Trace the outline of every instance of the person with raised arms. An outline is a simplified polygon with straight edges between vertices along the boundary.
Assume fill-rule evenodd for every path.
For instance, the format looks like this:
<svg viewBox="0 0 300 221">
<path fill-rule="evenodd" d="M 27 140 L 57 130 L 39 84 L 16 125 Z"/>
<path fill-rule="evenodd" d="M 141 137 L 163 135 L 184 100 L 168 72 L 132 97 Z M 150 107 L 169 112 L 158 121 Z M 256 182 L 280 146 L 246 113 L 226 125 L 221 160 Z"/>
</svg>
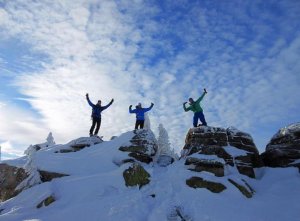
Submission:
<svg viewBox="0 0 300 221">
<path fill-rule="evenodd" d="M 136 114 L 136 118 L 135 129 L 136 131 L 140 126 L 140 129 L 143 129 L 144 127 L 145 116 L 144 116 L 146 112 L 151 110 L 154 105 L 152 102 L 151 105 L 149 108 L 142 108 L 142 106 L 140 102 L 136 107 L 136 109 L 132 110 L 132 105 L 129 106 L 129 113 L 134 113 Z"/>
<path fill-rule="evenodd" d="M 202 95 L 195 101 L 194 102 L 193 98 L 189 98 L 189 105 L 191 106 L 187 107 L 185 106 L 187 102 L 185 102 L 183 103 L 183 107 L 186 112 L 190 111 L 190 110 L 194 112 L 193 122 L 193 126 L 196 127 L 198 126 L 198 119 L 200 119 L 201 122 L 203 126 L 207 126 L 207 121 L 206 123 L 205 117 L 203 113 L 203 110 L 200 104 L 200 103 L 204 97 L 207 93 L 206 89 L 204 89 L 204 91 Z M 201 125 L 201 124 L 199 125 L 200 127 Z"/>
<path fill-rule="evenodd" d="M 101 106 L 101 100 L 98 100 L 97 104 L 93 104 L 90 100 L 89 98 L 89 94 L 87 92 L 86 97 L 88 103 L 92 108 L 92 115 L 91 113 L 92 121 L 92 125 L 89 132 L 90 137 L 91 136 L 95 135 L 96 137 L 100 128 L 101 122 L 101 112 L 109 107 L 114 101 L 114 99 L 111 100 L 110 103 L 105 106 Z M 96 126 L 96 130 L 95 127 L 95 125 Z M 94 130 L 95 129 L 95 132 Z"/>
</svg>

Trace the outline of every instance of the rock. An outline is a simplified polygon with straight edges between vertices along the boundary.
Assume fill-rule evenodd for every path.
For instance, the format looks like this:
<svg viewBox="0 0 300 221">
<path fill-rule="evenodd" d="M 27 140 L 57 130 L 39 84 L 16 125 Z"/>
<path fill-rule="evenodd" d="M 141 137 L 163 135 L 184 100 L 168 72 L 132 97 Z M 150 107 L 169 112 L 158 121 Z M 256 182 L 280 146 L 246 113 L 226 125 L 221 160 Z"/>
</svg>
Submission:
<svg viewBox="0 0 300 221">
<path fill-rule="evenodd" d="M 193 171 L 200 172 L 204 171 L 212 173 L 216 176 L 220 177 L 224 176 L 224 163 L 214 160 L 200 159 L 192 157 L 188 157 L 186 160 L 185 165 L 192 165 L 193 167 L 188 168 Z"/>
<path fill-rule="evenodd" d="M 280 129 L 272 138 L 268 144 L 267 144 L 265 152 L 261 154 L 263 160 L 265 165 L 271 167 L 298 167 L 300 172 L 300 123 L 296 123 Z"/>
<path fill-rule="evenodd" d="M 243 180 L 243 181 L 247 187 L 243 186 L 244 185 L 239 184 L 233 180 L 232 179 L 228 179 L 228 181 L 234 185 L 244 196 L 248 198 L 252 198 L 254 193 L 253 189 L 252 189 L 248 183 L 245 183 L 247 182 Z"/>
<path fill-rule="evenodd" d="M 70 176 L 66 174 L 64 174 L 53 172 L 46 171 L 40 170 L 37 171 L 40 173 L 42 183 L 43 182 L 48 182 L 52 180 L 52 179 L 59 178 L 66 176 Z"/>
<path fill-rule="evenodd" d="M 175 161 L 174 158 L 170 157 L 172 156 L 166 155 L 160 155 L 157 160 L 157 164 L 162 167 L 165 167 L 171 164 Z"/>
<path fill-rule="evenodd" d="M 53 203 L 54 201 L 55 203 L 55 198 L 52 196 L 50 196 L 46 198 L 42 201 L 35 207 L 40 208 L 42 208 L 40 207 L 46 206 L 46 207 Z"/>
<path fill-rule="evenodd" d="M 15 196 L 20 192 L 14 189 L 24 180 L 28 177 L 28 176 L 23 168 L 20 168 L 12 166 L 5 164 L 0 164 L 0 202 L 5 201 Z"/>
<path fill-rule="evenodd" d="M 214 193 L 219 193 L 225 190 L 226 188 L 223 184 L 210 181 L 204 180 L 203 178 L 199 177 L 191 177 L 190 179 L 186 180 L 186 184 L 189 186 L 193 188 L 205 188 L 209 190 Z"/>
<path fill-rule="evenodd" d="M 135 134 L 131 140 L 129 145 L 123 146 L 120 147 L 119 150 L 124 152 L 128 152 L 128 156 L 131 157 L 137 161 L 149 164 L 149 163 L 153 161 L 153 159 L 152 159 L 155 154 L 157 150 L 157 142 L 153 133 L 151 130 L 147 130 L 143 129 L 144 130 L 138 130 L 134 132 Z"/>
<path fill-rule="evenodd" d="M 139 188 L 140 188 L 150 182 L 149 177 L 150 179 L 150 175 L 140 164 L 136 163 L 134 163 L 133 162 L 132 167 L 130 167 L 123 172 L 123 176 L 125 181 L 125 185 L 128 187 L 129 186 L 137 186 L 138 184 Z"/>
<path fill-rule="evenodd" d="M 206 159 L 207 157 L 202 155 L 214 155 L 224 160 L 226 165 L 234 166 L 236 164 L 238 170 L 241 174 L 246 175 L 252 178 L 255 178 L 254 168 L 261 167 L 263 166 L 263 162 L 255 145 L 251 136 L 244 132 L 237 130 L 236 128 L 230 127 L 226 129 L 222 128 L 214 127 L 201 126 L 199 127 L 190 129 L 186 137 L 186 142 L 184 148 L 187 156 L 194 155 L 192 154 L 198 153 L 196 158 L 201 159 L 201 158 Z M 205 167 L 194 164 L 196 169 L 197 167 L 199 172 L 203 170 L 207 171 L 209 167 L 207 162 Z M 221 175 L 220 171 L 223 169 L 219 168 L 219 172 L 210 171 L 216 174 Z M 214 169 L 215 164 L 211 164 L 210 167 Z"/>
</svg>

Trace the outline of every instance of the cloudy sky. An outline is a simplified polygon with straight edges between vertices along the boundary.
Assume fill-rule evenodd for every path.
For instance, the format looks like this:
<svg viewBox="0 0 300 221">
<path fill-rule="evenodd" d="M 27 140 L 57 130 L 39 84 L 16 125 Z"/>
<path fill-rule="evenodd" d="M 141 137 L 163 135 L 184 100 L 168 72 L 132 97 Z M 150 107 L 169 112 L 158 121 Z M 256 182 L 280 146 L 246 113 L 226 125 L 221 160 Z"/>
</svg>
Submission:
<svg viewBox="0 0 300 221">
<path fill-rule="evenodd" d="M 202 94 L 203 88 L 207 88 L 208 93 L 202 103 L 208 125 L 225 127 L 232 126 L 249 133 L 253 136 L 259 150 L 263 151 L 267 142 L 280 127 L 299 121 L 300 97 L 300 0 L 294 0 L 192 0 L 144 0 L 117 1 L 109 0 L 13 0 L 0 0 L 0 142 L 4 158 L 11 158 L 22 154 L 25 148 L 31 144 L 44 142 L 47 135 L 51 130 L 57 143 L 63 143 L 75 138 L 88 135 L 91 109 L 85 99 L 85 94 L 89 92 L 91 100 L 95 102 L 100 98 L 106 105 L 113 97 L 116 101 L 111 107 L 103 112 L 100 133 L 106 139 L 132 129 L 136 118 L 128 113 L 128 106 L 140 102 L 147 108 L 152 101 L 155 105 L 149 115 L 153 130 L 157 131 L 158 124 L 163 123 L 169 134 L 172 145 L 177 150 L 181 150 L 187 130 L 192 126 L 192 112 L 185 113 L 182 108 L 182 103 L 190 97 L 197 98 Z"/>
</svg>

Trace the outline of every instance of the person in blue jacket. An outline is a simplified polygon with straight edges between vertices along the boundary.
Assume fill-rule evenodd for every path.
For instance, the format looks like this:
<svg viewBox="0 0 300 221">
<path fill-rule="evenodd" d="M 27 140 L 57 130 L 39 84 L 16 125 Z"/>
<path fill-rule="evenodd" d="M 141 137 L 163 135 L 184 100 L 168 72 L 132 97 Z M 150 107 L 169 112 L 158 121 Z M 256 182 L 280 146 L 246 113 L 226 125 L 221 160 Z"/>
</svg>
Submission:
<svg viewBox="0 0 300 221">
<path fill-rule="evenodd" d="M 92 116 L 91 114 L 92 120 L 92 125 L 89 132 L 90 136 L 97 135 L 100 128 L 101 122 L 101 112 L 109 107 L 114 101 L 114 99 L 111 100 L 109 104 L 105 106 L 101 106 L 101 100 L 98 100 L 97 104 L 96 105 L 94 104 L 90 101 L 88 93 L 87 92 L 86 97 L 88 103 L 92 108 Z M 94 131 L 96 125 L 96 129 L 94 133 Z"/>
<path fill-rule="evenodd" d="M 136 109 L 132 110 L 132 105 L 129 106 L 129 113 L 135 113 L 136 115 L 135 131 L 136 130 L 137 130 L 139 126 L 141 130 L 144 126 L 145 116 L 144 117 L 145 112 L 150 111 L 154 105 L 152 102 L 151 105 L 149 108 L 142 108 L 142 106 L 140 102 L 136 107 Z"/>
</svg>

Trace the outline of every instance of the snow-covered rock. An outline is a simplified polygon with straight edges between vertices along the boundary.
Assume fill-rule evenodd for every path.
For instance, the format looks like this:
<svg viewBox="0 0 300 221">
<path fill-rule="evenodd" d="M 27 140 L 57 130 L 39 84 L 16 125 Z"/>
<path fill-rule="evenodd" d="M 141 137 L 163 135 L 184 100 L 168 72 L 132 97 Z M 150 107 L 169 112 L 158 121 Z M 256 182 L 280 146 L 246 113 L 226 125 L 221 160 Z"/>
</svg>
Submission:
<svg viewBox="0 0 300 221">
<path fill-rule="evenodd" d="M 261 155 L 264 162 L 266 166 L 275 167 L 289 167 L 291 166 L 300 168 L 300 123 L 295 123 L 280 129 L 272 138 L 266 147 L 266 151 Z"/>
<path fill-rule="evenodd" d="M 53 137 L 52 132 L 50 132 L 47 137 L 46 140 L 46 142 L 38 144 L 32 145 L 29 146 L 24 152 L 25 155 L 30 155 L 35 152 L 38 151 L 43 148 L 47 148 L 51 147 L 55 145 L 55 142 Z"/>
<path fill-rule="evenodd" d="M 126 144 L 120 147 L 119 150 L 124 152 L 128 152 L 129 154 L 128 155 L 129 159 L 137 160 L 137 161 L 149 164 L 149 163 L 153 161 L 153 158 L 157 151 L 157 141 L 154 134 L 151 130 L 143 129 L 139 130 L 134 130 L 134 135 L 130 141 Z M 123 160 L 128 161 L 128 158 Z"/>
<path fill-rule="evenodd" d="M 155 137 L 151 131 L 141 130 L 142 131 L 128 132 L 124 133 L 112 140 L 95 144 L 76 152 L 60 153 L 61 149 L 69 149 L 76 141 L 61 145 L 57 144 L 48 148 L 44 148 L 34 153 L 34 163 L 40 174 L 42 182 L 24 190 L 15 197 L 0 203 L 0 220 L 10 221 L 29 220 L 37 220 L 50 221 L 57 220 L 78 221 L 87 220 L 91 221 L 106 220 L 112 221 L 127 220 L 135 221 L 146 220 L 152 221 L 165 220 L 264 220 L 279 221 L 283 220 L 298 221 L 300 208 L 299 202 L 300 192 L 300 182 L 298 170 L 294 168 L 256 168 L 260 179 L 253 179 L 238 172 L 235 158 L 239 156 L 246 156 L 249 151 L 231 146 L 226 141 L 227 146 L 207 146 L 207 148 L 199 148 L 192 155 L 187 148 L 189 155 L 178 160 L 166 167 L 159 167 L 155 162 L 147 164 L 127 154 L 134 153 L 141 153 L 152 158 L 157 150 Z M 3 161 L 9 167 L 22 168 L 28 161 L 28 156 L 19 159 Z M 49 171 L 53 173 L 70 175 L 44 182 L 43 171 Z M 203 170 L 210 163 L 217 165 L 215 173 Z M 219 174 L 219 170 L 222 164 L 224 169 L 224 175 Z M 0 185 L 6 179 L 6 175 L 0 179 Z M 121 152 L 120 147 L 126 148 Z M 195 144 L 199 141 L 195 137 Z M 189 161 L 191 165 L 184 165 Z"/>
<path fill-rule="evenodd" d="M 191 128 L 186 137 L 186 142 L 184 148 L 184 156 L 194 155 L 192 156 L 199 159 L 198 161 L 187 158 L 186 164 L 189 165 L 194 161 L 194 166 L 200 170 L 199 168 L 209 170 L 209 165 L 206 160 L 208 155 L 214 155 L 224 160 L 225 164 L 224 165 L 234 166 L 242 174 L 254 178 L 255 176 L 254 168 L 258 168 L 263 166 L 263 163 L 259 155 L 259 153 L 250 135 L 235 128 L 231 127 L 227 129 L 216 127 L 210 127 L 203 126 L 195 128 Z M 210 161 L 212 169 L 219 165 L 218 160 Z M 221 174 L 221 167 L 218 167 L 218 174 Z"/>
</svg>

